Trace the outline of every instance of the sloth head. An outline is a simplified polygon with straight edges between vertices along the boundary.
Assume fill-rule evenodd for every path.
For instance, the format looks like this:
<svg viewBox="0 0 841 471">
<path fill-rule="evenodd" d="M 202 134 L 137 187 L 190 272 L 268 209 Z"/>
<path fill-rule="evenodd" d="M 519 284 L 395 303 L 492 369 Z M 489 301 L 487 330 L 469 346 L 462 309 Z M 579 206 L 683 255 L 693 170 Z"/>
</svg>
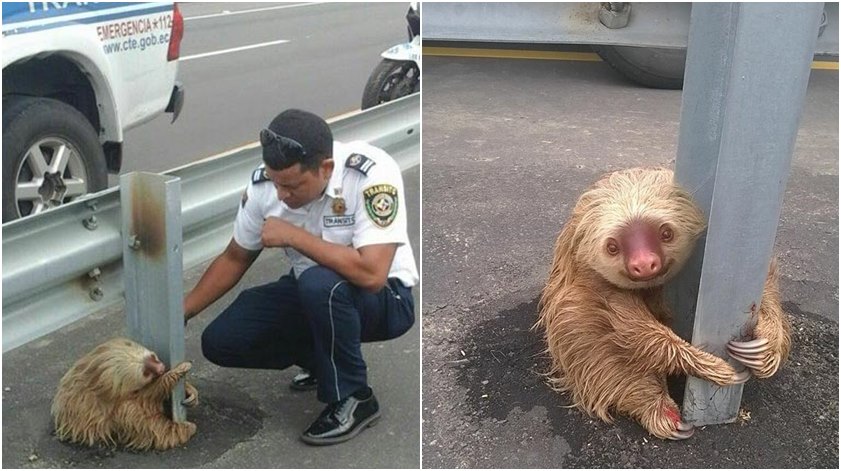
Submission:
<svg viewBox="0 0 841 471">
<path fill-rule="evenodd" d="M 705 228 L 704 217 L 689 193 L 674 184 L 672 171 L 665 169 L 632 169 L 614 173 L 602 179 L 579 199 L 575 212 L 580 219 L 576 231 L 576 260 L 590 267 L 611 283 L 623 289 L 639 289 L 662 285 L 679 271 L 691 253 L 695 242 Z"/>
<path fill-rule="evenodd" d="M 92 353 L 88 365 L 81 366 L 88 371 L 95 371 L 100 384 L 95 385 L 111 397 L 120 397 L 141 390 L 164 373 L 167 369 L 154 352 L 133 341 L 123 338 L 117 338 L 109 341 L 97 347 Z"/>
</svg>

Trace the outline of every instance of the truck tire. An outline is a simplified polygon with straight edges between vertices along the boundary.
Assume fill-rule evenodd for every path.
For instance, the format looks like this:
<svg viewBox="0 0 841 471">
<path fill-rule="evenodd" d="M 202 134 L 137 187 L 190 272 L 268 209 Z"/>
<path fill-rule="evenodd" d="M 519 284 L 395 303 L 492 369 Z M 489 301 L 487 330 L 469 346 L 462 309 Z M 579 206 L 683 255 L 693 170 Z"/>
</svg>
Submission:
<svg viewBox="0 0 841 471">
<path fill-rule="evenodd" d="M 2 210 L 2 221 L 5 222 L 41 212 L 73 200 L 85 194 L 101 190 L 107 187 L 107 170 L 105 157 L 96 132 L 86 117 L 80 112 L 66 103 L 50 98 L 19 96 L 3 97 L 2 130 L 3 181 Z"/>
<path fill-rule="evenodd" d="M 686 49 L 673 49 L 617 46 L 593 46 L 599 56 L 613 68 L 634 82 L 649 87 L 663 89 L 681 89 L 683 85 L 684 71 L 686 59 Z"/>
<path fill-rule="evenodd" d="M 410 61 L 398 61 L 387 59 L 382 59 L 370 76 L 364 90 L 361 107 L 363 110 L 419 91 L 420 83 L 419 70 L 416 64 Z"/>
</svg>

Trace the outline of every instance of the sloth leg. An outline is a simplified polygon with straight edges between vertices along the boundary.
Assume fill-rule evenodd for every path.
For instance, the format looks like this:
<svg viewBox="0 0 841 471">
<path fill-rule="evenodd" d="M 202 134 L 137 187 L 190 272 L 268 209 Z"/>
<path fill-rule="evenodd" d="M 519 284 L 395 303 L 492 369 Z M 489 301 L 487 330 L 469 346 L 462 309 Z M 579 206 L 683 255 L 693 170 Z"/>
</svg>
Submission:
<svg viewBox="0 0 841 471">
<path fill-rule="evenodd" d="M 758 314 L 757 323 L 753 333 L 754 340 L 744 342 L 730 341 L 727 346 L 729 355 L 751 369 L 754 375 L 759 378 L 766 378 L 772 376 L 786 359 L 790 350 L 791 343 L 790 334 L 790 324 L 781 306 L 781 301 L 778 286 L 778 277 L 776 260 L 772 260 L 768 276 L 765 283 Z"/>
<path fill-rule="evenodd" d="M 618 411 L 635 419 L 647 430 L 653 435 L 663 439 L 680 440 L 692 437 L 695 427 L 682 421 L 678 407 L 672 398 L 668 394 L 665 375 L 628 372 L 629 379 L 623 386 L 627 392 L 617 405 Z"/>
<path fill-rule="evenodd" d="M 153 447 L 158 450 L 164 450 L 185 444 L 196 432 L 197 428 L 195 424 L 191 422 L 174 422 L 163 416 L 154 419 L 150 425 L 150 430 L 153 435 Z"/>
</svg>

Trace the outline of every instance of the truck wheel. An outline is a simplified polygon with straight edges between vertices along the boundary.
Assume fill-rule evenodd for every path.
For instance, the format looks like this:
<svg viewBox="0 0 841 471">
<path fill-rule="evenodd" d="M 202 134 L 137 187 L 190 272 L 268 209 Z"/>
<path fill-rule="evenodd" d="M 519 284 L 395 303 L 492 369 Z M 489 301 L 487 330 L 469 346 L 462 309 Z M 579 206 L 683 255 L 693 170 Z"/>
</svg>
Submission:
<svg viewBox="0 0 841 471">
<path fill-rule="evenodd" d="M 683 85 L 684 71 L 686 59 L 686 49 L 673 49 L 618 46 L 593 46 L 599 56 L 613 68 L 631 80 L 644 86 L 663 89 L 681 89 Z"/>
<path fill-rule="evenodd" d="M 3 222 L 38 213 L 71 201 L 85 194 L 101 190 L 107 187 L 107 172 L 105 156 L 96 132 L 86 117 L 76 109 L 56 99 L 16 96 L 3 98 L 2 135 L 3 174 L 2 217 Z"/>
<path fill-rule="evenodd" d="M 388 59 L 383 59 L 372 72 L 365 87 L 361 106 L 363 110 L 419 91 L 420 85 L 420 70 L 413 61 L 396 61 Z"/>
</svg>

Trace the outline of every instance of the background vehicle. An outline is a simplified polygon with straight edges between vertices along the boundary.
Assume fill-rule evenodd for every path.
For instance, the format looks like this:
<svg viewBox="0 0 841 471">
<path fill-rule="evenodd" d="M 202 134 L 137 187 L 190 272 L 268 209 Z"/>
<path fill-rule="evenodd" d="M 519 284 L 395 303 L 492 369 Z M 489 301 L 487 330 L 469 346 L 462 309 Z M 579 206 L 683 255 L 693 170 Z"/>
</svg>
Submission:
<svg viewBox="0 0 841 471">
<path fill-rule="evenodd" d="M 107 186 L 107 172 L 117 173 L 121 167 L 123 134 L 126 130 L 145 122 L 165 111 L 173 112 L 173 122 L 183 105 L 184 89 L 176 80 L 177 66 L 184 27 L 179 9 L 175 3 L 111 3 L 28 2 L 2 4 L 3 122 L 3 195 L 2 222 L 38 213 Z"/>
<path fill-rule="evenodd" d="M 365 109 L 420 91 L 420 60 L 421 47 L 420 24 L 420 2 L 411 2 L 407 15 L 409 42 L 393 46 L 381 54 L 383 59 L 373 71 L 370 76 L 364 90 L 361 109 Z"/>
<path fill-rule="evenodd" d="M 548 50 L 557 45 L 589 45 L 610 66 L 629 79 L 642 85 L 655 88 L 682 89 L 692 2 L 564 2 L 560 3 L 498 2 L 435 2 L 427 5 L 424 23 L 424 36 L 427 46 L 453 43 L 511 48 L 516 49 L 523 44 L 536 45 Z M 838 2 L 825 2 L 814 55 L 838 58 Z"/>
</svg>

